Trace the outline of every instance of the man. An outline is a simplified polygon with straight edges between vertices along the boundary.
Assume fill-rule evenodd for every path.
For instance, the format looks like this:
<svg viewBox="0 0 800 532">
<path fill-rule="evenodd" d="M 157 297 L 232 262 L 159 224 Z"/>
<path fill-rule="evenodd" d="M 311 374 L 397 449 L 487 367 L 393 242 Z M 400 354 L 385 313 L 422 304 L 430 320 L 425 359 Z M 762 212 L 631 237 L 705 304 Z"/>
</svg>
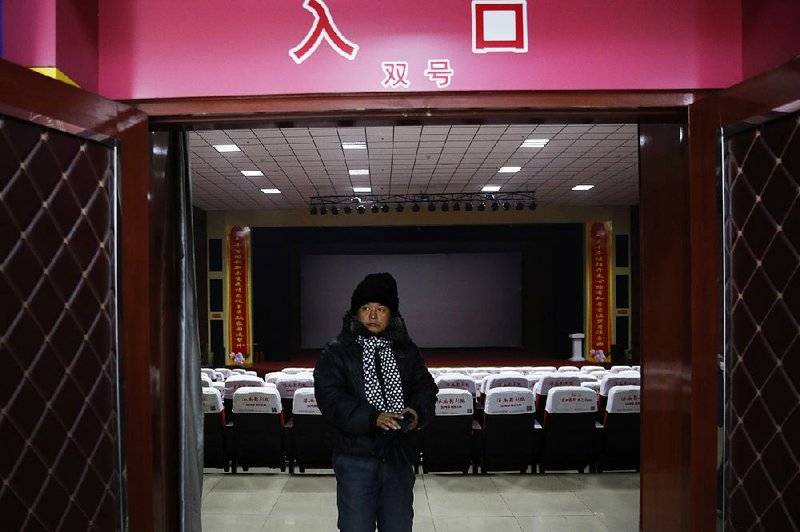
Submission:
<svg viewBox="0 0 800 532">
<path fill-rule="evenodd" d="M 342 330 L 335 340 L 325 346 L 314 370 L 316 400 L 329 426 L 326 441 L 333 451 L 333 464 L 337 482 L 338 527 L 342 532 L 373 532 L 377 526 L 380 532 L 408 532 L 412 530 L 415 445 L 412 431 L 422 427 L 432 418 L 438 390 L 417 347 L 409 337 L 400 313 L 396 282 L 390 273 L 374 273 L 366 276 L 352 294 L 350 309 L 345 313 Z"/>
</svg>

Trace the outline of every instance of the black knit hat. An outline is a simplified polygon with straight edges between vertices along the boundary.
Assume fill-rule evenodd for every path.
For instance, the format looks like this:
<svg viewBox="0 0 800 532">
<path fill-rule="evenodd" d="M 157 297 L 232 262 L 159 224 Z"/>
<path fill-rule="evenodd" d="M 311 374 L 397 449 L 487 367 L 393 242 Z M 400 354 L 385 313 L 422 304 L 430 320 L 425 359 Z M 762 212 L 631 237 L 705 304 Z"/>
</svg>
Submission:
<svg viewBox="0 0 800 532">
<path fill-rule="evenodd" d="M 367 303 L 380 303 L 386 305 L 390 309 L 392 316 L 397 316 L 399 308 L 399 301 L 396 281 L 390 273 L 371 273 L 366 276 L 358 285 L 352 294 L 350 311 L 352 315 L 356 315 L 360 307 Z"/>
</svg>

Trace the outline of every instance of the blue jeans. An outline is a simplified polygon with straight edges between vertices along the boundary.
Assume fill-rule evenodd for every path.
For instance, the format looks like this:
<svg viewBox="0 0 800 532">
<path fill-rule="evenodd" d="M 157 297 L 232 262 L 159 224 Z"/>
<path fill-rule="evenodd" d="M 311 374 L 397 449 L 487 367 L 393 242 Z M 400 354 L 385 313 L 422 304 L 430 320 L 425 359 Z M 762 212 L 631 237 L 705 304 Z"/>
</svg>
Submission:
<svg viewBox="0 0 800 532">
<path fill-rule="evenodd" d="M 415 476 L 412 465 L 407 460 L 384 461 L 379 458 L 364 457 L 342 454 L 333 454 L 333 466 L 337 481 L 338 528 L 343 532 L 375 532 L 376 526 L 380 532 L 411 532 L 413 521 L 413 490 Z"/>
</svg>

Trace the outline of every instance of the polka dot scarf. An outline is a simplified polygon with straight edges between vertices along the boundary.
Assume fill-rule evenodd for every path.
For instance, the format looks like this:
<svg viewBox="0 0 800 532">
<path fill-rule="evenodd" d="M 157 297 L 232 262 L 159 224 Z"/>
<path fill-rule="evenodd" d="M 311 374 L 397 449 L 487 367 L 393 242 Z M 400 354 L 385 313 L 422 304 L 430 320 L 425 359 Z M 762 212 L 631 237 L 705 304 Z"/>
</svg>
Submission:
<svg viewBox="0 0 800 532">
<path fill-rule="evenodd" d="M 357 341 L 362 346 L 363 356 L 363 366 L 365 381 L 365 390 L 368 402 L 380 411 L 399 413 L 404 409 L 404 402 L 401 381 L 395 358 L 391 349 L 391 343 L 387 338 L 376 336 L 365 337 L 358 336 Z"/>
</svg>

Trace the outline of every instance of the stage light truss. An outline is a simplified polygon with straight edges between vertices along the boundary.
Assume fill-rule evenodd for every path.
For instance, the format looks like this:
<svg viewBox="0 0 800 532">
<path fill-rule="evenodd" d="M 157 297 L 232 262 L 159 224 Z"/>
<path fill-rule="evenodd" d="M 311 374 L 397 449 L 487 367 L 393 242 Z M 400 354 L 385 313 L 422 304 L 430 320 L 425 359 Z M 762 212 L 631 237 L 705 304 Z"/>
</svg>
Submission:
<svg viewBox="0 0 800 532">
<path fill-rule="evenodd" d="M 343 212 L 347 214 L 354 212 L 361 214 L 366 212 L 379 213 L 387 213 L 393 205 L 397 212 L 403 212 L 405 205 L 411 205 L 411 212 L 420 212 L 422 206 L 429 211 L 441 210 L 459 212 L 462 208 L 467 211 L 472 211 L 473 207 L 482 212 L 487 204 L 493 206 L 494 211 L 501 205 L 505 211 L 514 208 L 518 211 L 526 209 L 535 210 L 537 205 L 534 191 L 512 191 L 508 192 L 442 193 L 397 194 L 393 195 L 383 194 L 364 194 L 312 196 L 309 200 L 309 209 L 311 214 L 322 214 Z"/>
</svg>

